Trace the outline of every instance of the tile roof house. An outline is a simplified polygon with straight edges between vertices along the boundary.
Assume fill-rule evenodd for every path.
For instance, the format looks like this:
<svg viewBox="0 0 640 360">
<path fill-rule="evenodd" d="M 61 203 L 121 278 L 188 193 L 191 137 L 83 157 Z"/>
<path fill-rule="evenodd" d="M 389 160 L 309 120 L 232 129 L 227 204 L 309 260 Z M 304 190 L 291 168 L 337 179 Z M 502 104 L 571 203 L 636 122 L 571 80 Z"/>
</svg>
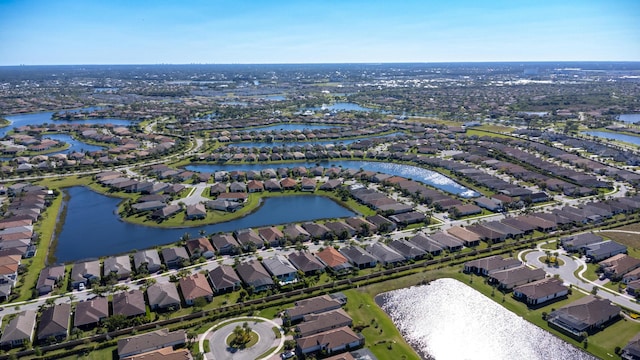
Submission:
<svg viewBox="0 0 640 360">
<path fill-rule="evenodd" d="M 185 215 L 187 220 L 202 219 L 206 218 L 207 214 L 206 208 L 204 204 L 200 203 L 196 203 L 198 204 L 187 205 L 186 208 L 186 215 Z"/>
<path fill-rule="evenodd" d="M 514 288 L 514 287 L 535 281 L 544 279 L 547 273 L 542 269 L 532 269 L 522 265 L 521 267 L 511 268 L 503 270 L 493 271 L 488 276 L 489 282 L 497 284 L 499 289 L 509 290 Z"/>
<path fill-rule="evenodd" d="M 231 266 L 227 265 L 220 265 L 209 272 L 209 280 L 212 285 L 212 289 L 216 292 L 223 292 L 234 291 L 241 288 L 242 282 L 237 274 Z"/>
<path fill-rule="evenodd" d="M 46 308 L 42 313 L 38 327 L 37 336 L 37 341 L 45 341 L 51 338 L 55 338 L 58 340 L 63 340 L 67 337 L 69 328 L 69 323 L 71 312 L 71 305 L 67 303 L 62 303 L 60 304 Z"/>
<path fill-rule="evenodd" d="M 139 354 L 161 349 L 163 348 L 183 345 L 187 342 L 186 330 L 178 330 L 171 332 L 166 329 L 161 329 L 155 331 L 118 340 L 117 350 L 119 359 L 123 359 L 129 357 Z"/>
<path fill-rule="evenodd" d="M 375 267 L 378 261 L 377 258 L 358 246 L 349 246 L 349 247 L 340 248 L 339 252 L 347 258 L 351 264 L 360 269 Z"/>
<path fill-rule="evenodd" d="M 36 291 L 37 289 L 39 295 L 43 295 L 51 292 L 58 283 L 64 278 L 65 274 L 65 267 L 63 264 L 58 266 L 50 266 L 45 268 L 40 272 L 36 286 Z"/>
<path fill-rule="evenodd" d="M 320 333 L 297 339 L 296 341 L 298 350 L 303 354 L 307 354 L 319 351 L 322 351 L 323 353 L 330 354 L 343 351 L 347 349 L 356 348 L 364 344 L 364 337 L 355 333 L 348 326 L 339 328 Z"/>
<path fill-rule="evenodd" d="M 322 224 L 312 222 L 309 222 L 302 224 L 302 227 L 309 233 L 312 238 L 317 239 L 323 239 L 328 238 L 331 232 L 332 231 Z"/>
<path fill-rule="evenodd" d="M 194 305 L 196 299 L 203 298 L 207 301 L 211 301 L 213 297 L 213 291 L 205 275 L 200 273 L 195 273 L 179 280 L 179 286 L 186 304 L 189 306 Z"/>
<path fill-rule="evenodd" d="M 109 316 L 109 308 L 108 299 L 105 297 L 97 297 L 90 300 L 82 301 L 77 303 L 75 308 L 73 326 L 80 328 L 88 328 L 96 325 L 101 321 Z"/>
<path fill-rule="evenodd" d="M 160 270 L 161 266 L 160 258 L 157 250 L 153 249 L 148 249 L 139 251 L 134 254 L 134 264 L 137 272 L 140 273 L 141 269 L 146 269 L 150 273 L 154 273 Z"/>
<path fill-rule="evenodd" d="M 238 242 L 242 247 L 243 249 L 247 250 L 253 247 L 256 249 L 260 249 L 264 247 L 264 240 L 260 237 L 258 233 L 252 229 L 242 229 L 235 232 L 235 236 Z"/>
<path fill-rule="evenodd" d="M 620 279 L 626 273 L 635 269 L 640 268 L 640 260 L 632 257 L 625 254 L 619 254 L 612 257 L 602 261 L 598 263 L 600 269 L 608 278 L 616 280 Z"/>
<path fill-rule="evenodd" d="M 293 252 L 287 256 L 289 260 L 298 270 L 302 271 L 305 275 L 309 275 L 316 274 L 323 271 L 325 269 L 325 265 L 321 262 L 309 252 L 305 251 L 300 251 L 298 252 Z"/>
<path fill-rule="evenodd" d="M 327 267 L 331 269 L 335 273 L 347 273 L 352 270 L 352 266 L 349 262 L 346 257 L 339 252 L 335 248 L 331 247 L 327 247 L 322 250 L 316 253 L 316 257 Z"/>
<path fill-rule="evenodd" d="M 495 271 L 498 271 L 518 267 L 523 264 L 518 260 L 513 258 L 508 258 L 506 259 L 499 255 L 495 255 L 493 256 L 487 257 L 474 260 L 464 263 L 464 272 L 469 273 L 471 272 L 480 275 L 488 275 Z"/>
<path fill-rule="evenodd" d="M 238 249 L 240 249 L 240 245 L 232 235 L 227 233 L 217 234 L 213 236 L 211 240 L 213 245 L 216 249 L 221 255 L 230 255 L 238 253 Z"/>
<path fill-rule="evenodd" d="M 186 242 L 186 246 L 190 254 L 192 259 L 196 259 L 202 256 L 206 259 L 214 258 L 215 254 L 215 250 L 208 238 L 204 237 L 198 237 L 200 238 L 193 239 Z"/>
<path fill-rule="evenodd" d="M 282 231 L 281 231 L 276 227 L 272 226 L 258 229 L 258 233 L 263 240 L 263 241 L 267 243 L 271 246 L 277 246 L 284 242 L 285 237 Z"/>
<path fill-rule="evenodd" d="M 117 293 L 113 295 L 112 306 L 113 314 L 121 314 L 127 317 L 133 317 L 146 314 L 146 306 L 143 292 L 136 289 Z"/>
<path fill-rule="evenodd" d="M 71 275 L 72 287 L 77 288 L 81 282 L 86 285 L 91 281 L 99 281 L 101 272 L 100 269 L 100 260 L 94 260 L 92 261 L 87 261 L 74 264 L 72 268 Z"/>
<path fill-rule="evenodd" d="M 259 292 L 273 288 L 274 284 L 270 274 L 268 272 L 257 260 L 251 260 L 248 262 L 240 263 L 236 268 L 237 273 L 242 280 L 248 287 L 252 287 L 254 292 Z"/>
<path fill-rule="evenodd" d="M 351 317 L 342 309 L 337 309 L 317 314 L 310 314 L 303 317 L 303 321 L 297 325 L 295 329 L 298 337 L 303 337 L 315 334 L 329 330 L 345 326 L 351 326 L 353 322 Z"/>
<path fill-rule="evenodd" d="M 162 256 L 167 267 L 172 268 L 179 268 L 185 266 L 189 261 L 189 256 L 184 246 L 175 246 L 175 247 L 163 248 L 161 252 Z"/>
<path fill-rule="evenodd" d="M 284 227 L 283 232 L 286 238 L 293 242 L 301 241 L 305 241 L 310 238 L 310 234 L 301 226 L 297 224 L 289 224 Z"/>
<path fill-rule="evenodd" d="M 550 313 L 547 318 L 548 324 L 576 338 L 582 338 L 583 332 L 592 333 L 598 330 L 602 326 L 619 318 L 621 309 L 617 306 L 612 304 L 608 299 L 603 299 L 590 295 L 573 302 Z"/>
<path fill-rule="evenodd" d="M 180 308 L 181 301 L 178 290 L 174 283 L 168 282 L 166 283 L 155 283 L 148 287 L 146 292 L 150 308 L 153 310 L 164 310 L 171 309 L 175 310 Z"/>
<path fill-rule="evenodd" d="M 530 306 L 536 306 L 557 299 L 562 298 L 568 295 L 568 288 L 564 285 L 562 280 L 551 277 L 518 286 L 513 289 L 513 295 Z"/>
<path fill-rule="evenodd" d="M 125 279 L 131 276 L 131 263 L 129 255 L 123 255 L 121 256 L 112 256 L 105 259 L 103 265 L 103 277 L 108 277 L 111 273 L 119 280 Z"/>
<path fill-rule="evenodd" d="M 34 310 L 28 310 L 20 313 L 10 321 L 4 329 L 0 338 L 0 347 L 12 347 L 19 346 L 27 342 L 31 342 L 33 340 L 33 336 L 36 323 L 37 312 Z"/>
<path fill-rule="evenodd" d="M 303 319 L 306 315 L 313 314 L 317 314 L 333 310 L 340 309 L 345 303 L 339 299 L 335 298 L 330 295 L 323 295 L 315 297 L 296 301 L 294 307 L 285 310 L 284 314 L 292 323 Z"/>
<path fill-rule="evenodd" d="M 461 240 L 464 244 L 464 246 L 470 247 L 479 246 L 481 239 L 479 235 L 467 229 L 460 226 L 454 226 L 446 230 L 447 233 Z"/>
<path fill-rule="evenodd" d="M 290 263 L 288 259 L 281 255 L 276 255 L 271 257 L 263 259 L 262 263 L 266 270 L 274 277 L 278 280 L 279 285 L 285 285 L 297 281 L 297 269 Z"/>
</svg>

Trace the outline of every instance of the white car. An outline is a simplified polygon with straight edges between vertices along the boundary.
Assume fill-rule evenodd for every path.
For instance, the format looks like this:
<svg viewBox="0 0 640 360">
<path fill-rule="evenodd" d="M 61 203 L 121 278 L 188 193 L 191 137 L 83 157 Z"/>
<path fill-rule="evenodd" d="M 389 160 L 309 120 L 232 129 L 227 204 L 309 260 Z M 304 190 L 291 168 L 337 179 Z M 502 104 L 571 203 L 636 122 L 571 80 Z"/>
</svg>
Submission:
<svg viewBox="0 0 640 360">
<path fill-rule="evenodd" d="M 295 354 L 293 351 L 288 351 L 281 354 L 282 359 L 289 359 L 296 355 Z"/>
<path fill-rule="evenodd" d="M 85 288 L 85 284 L 84 283 L 80 283 L 78 286 L 78 291 L 83 291 L 87 288 Z"/>
</svg>

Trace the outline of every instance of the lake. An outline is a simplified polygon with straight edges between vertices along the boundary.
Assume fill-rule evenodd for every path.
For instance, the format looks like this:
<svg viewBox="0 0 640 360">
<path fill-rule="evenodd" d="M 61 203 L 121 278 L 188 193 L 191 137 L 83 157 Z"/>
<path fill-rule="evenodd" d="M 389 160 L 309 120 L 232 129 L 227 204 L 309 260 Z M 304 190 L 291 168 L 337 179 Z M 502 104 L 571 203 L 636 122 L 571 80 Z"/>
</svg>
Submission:
<svg viewBox="0 0 640 360">
<path fill-rule="evenodd" d="M 247 142 L 231 143 L 226 146 L 233 147 L 239 147 L 256 148 L 279 146 L 285 145 L 288 146 L 304 146 L 309 144 L 312 145 L 319 145 L 342 144 L 346 145 L 364 140 L 371 139 L 380 138 L 395 137 L 401 135 L 406 135 L 402 132 L 396 132 L 388 134 L 371 136 L 365 138 L 347 139 L 324 140 L 318 141 L 284 141 L 262 142 Z"/>
<path fill-rule="evenodd" d="M 584 131 L 583 134 L 609 139 L 615 140 L 637 145 L 640 145 L 640 136 L 637 136 L 612 132 L 600 131 Z"/>
<path fill-rule="evenodd" d="M 163 229 L 127 223 L 121 220 L 115 212 L 121 199 L 108 197 L 84 187 L 72 187 L 64 190 L 70 196 L 67 206 L 66 216 L 55 252 L 56 261 L 65 262 L 128 252 L 176 242 L 185 233 L 189 233 L 192 238 L 197 237 L 200 229 L 207 233 L 230 232 L 241 229 L 330 218 L 341 218 L 355 216 L 355 213 L 328 198 L 312 195 L 305 195 L 267 198 L 256 211 L 239 219 L 217 224 L 186 228 Z"/>
<path fill-rule="evenodd" d="M 379 110 L 371 108 L 363 107 L 355 103 L 347 102 L 337 102 L 330 105 L 323 105 L 319 107 L 308 108 L 307 110 L 322 111 L 360 111 L 364 112 L 379 111 Z"/>
<path fill-rule="evenodd" d="M 284 163 L 272 164 L 227 164 L 221 165 L 215 164 L 189 165 L 184 168 L 193 171 L 204 172 L 208 172 L 240 170 L 242 171 L 255 170 L 259 171 L 270 168 L 286 167 L 290 168 L 300 166 L 313 167 L 319 164 L 324 167 L 331 167 L 333 166 L 359 170 L 360 169 L 403 177 L 411 179 L 455 195 L 468 198 L 480 196 L 478 193 L 459 184 L 450 178 L 444 175 L 434 171 L 415 166 L 403 164 L 381 162 L 350 160 L 341 160 L 339 161 L 309 162 Z"/>
<path fill-rule="evenodd" d="M 333 128 L 340 127 L 340 125 L 330 125 L 308 124 L 286 124 L 282 123 L 284 124 L 279 124 L 261 127 L 259 127 L 242 130 L 239 132 L 253 132 L 282 131 L 301 131 L 305 130 L 328 129 Z"/>
<path fill-rule="evenodd" d="M 40 125 L 45 123 L 58 124 L 63 123 L 86 124 L 106 124 L 108 123 L 116 125 L 125 126 L 131 125 L 134 121 L 129 120 L 105 118 L 105 119 L 70 120 L 52 120 L 51 115 L 55 112 L 40 112 L 38 113 L 10 115 L 4 117 L 11 122 L 10 126 L 0 128 L 0 137 L 4 137 L 7 132 L 17 127 L 31 125 Z M 76 111 L 93 109 L 89 108 L 87 109 L 81 109 Z M 70 112 L 73 110 L 66 110 Z"/>
<path fill-rule="evenodd" d="M 618 120 L 627 123 L 635 123 L 640 122 L 640 114 L 622 114 L 618 116 Z"/>
<path fill-rule="evenodd" d="M 489 359 L 494 360 L 526 359 L 531 360 L 595 360 L 596 358 L 523 319 L 474 289 L 459 281 L 445 278 L 433 281 L 427 285 L 398 290 L 382 294 L 376 297 L 376 301 L 391 318 L 408 343 L 424 358 L 433 358 L 439 360 Z"/>
<path fill-rule="evenodd" d="M 52 155 L 60 153 L 65 153 L 80 152 L 104 150 L 106 147 L 88 144 L 81 141 L 75 139 L 71 136 L 67 134 L 50 134 L 46 135 L 43 135 L 43 138 L 46 138 L 59 141 L 66 143 L 70 145 L 70 147 L 62 151 L 48 154 L 48 155 Z"/>
</svg>

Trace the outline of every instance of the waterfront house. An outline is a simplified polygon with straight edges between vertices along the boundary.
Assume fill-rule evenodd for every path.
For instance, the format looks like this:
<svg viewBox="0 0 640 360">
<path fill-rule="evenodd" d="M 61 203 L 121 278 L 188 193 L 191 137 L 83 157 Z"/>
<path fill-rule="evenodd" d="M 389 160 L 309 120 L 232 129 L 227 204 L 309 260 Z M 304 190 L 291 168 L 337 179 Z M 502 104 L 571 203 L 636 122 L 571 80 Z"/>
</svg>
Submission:
<svg viewBox="0 0 640 360">
<path fill-rule="evenodd" d="M 100 260 L 94 260 L 92 261 L 87 261 L 74 264 L 72 268 L 71 275 L 72 287 L 77 288 L 80 283 L 86 285 L 90 282 L 96 282 L 100 280 Z"/>
<path fill-rule="evenodd" d="M 324 226 L 328 228 L 334 236 L 335 235 L 338 239 L 346 239 L 352 237 L 356 234 L 356 229 L 355 229 L 349 225 L 342 221 L 329 221 L 324 223 Z"/>
<path fill-rule="evenodd" d="M 280 255 L 276 255 L 272 257 L 266 258 L 262 262 L 263 265 L 270 274 L 277 279 L 280 285 L 285 285 L 297 281 L 297 270 L 284 256 Z"/>
<path fill-rule="evenodd" d="M 213 290 L 218 293 L 222 293 L 227 292 L 234 291 L 241 288 L 242 282 L 237 274 L 231 266 L 227 265 L 220 265 L 209 272 L 209 279 Z"/>
<path fill-rule="evenodd" d="M 377 258 L 367 252 L 359 246 L 349 246 L 349 247 L 340 248 L 339 252 L 347 258 L 351 264 L 360 269 L 375 267 L 377 264 Z"/>
<path fill-rule="evenodd" d="M 617 306 L 612 304 L 609 299 L 598 298 L 592 295 L 588 295 L 550 313 L 547 318 L 549 325 L 562 331 L 576 338 L 582 338 L 585 332 L 589 334 L 593 333 L 601 329 L 606 325 L 611 323 L 619 318 L 621 309 Z"/>
<path fill-rule="evenodd" d="M 469 273 L 473 273 L 486 276 L 490 274 L 495 271 L 504 270 L 521 266 L 522 264 L 519 260 L 512 258 L 508 258 L 506 259 L 499 255 L 495 255 L 487 257 L 469 261 L 464 264 L 464 272 Z"/>
<path fill-rule="evenodd" d="M 40 317 L 37 334 L 37 341 L 42 342 L 47 341 L 52 338 L 56 339 L 56 341 L 60 341 L 66 339 L 69 329 L 69 324 L 71 312 L 71 305 L 67 303 L 62 303 L 46 308 Z"/>
<path fill-rule="evenodd" d="M 301 181 L 301 191 L 314 192 L 317 184 L 315 179 L 311 178 L 302 178 Z"/>
<path fill-rule="evenodd" d="M 323 264 L 316 258 L 310 253 L 306 251 L 301 251 L 297 252 L 292 252 L 288 257 L 289 261 L 299 270 L 303 272 L 306 276 L 320 273 L 325 269 L 325 265 Z"/>
<path fill-rule="evenodd" d="M 244 250 L 255 249 L 260 249 L 264 247 L 264 241 L 256 231 L 250 228 L 248 229 L 243 229 L 235 231 L 235 236 L 237 241 L 242 247 Z"/>
<path fill-rule="evenodd" d="M 36 323 L 37 312 L 34 310 L 28 310 L 19 313 L 12 319 L 8 323 L 3 330 L 2 335 L 0 338 L 0 347 L 6 348 L 7 347 L 13 347 L 20 346 L 25 343 L 28 343 L 32 341 Z"/>
<path fill-rule="evenodd" d="M 351 272 L 352 266 L 349 262 L 345 256 L 344 256 L 333 247 L 327 247 L 317 253 L 316 252 L 316 257 L 327 267 L 333 272 L 337 274 L 345 274 Z"/>
<path fill-rule="evenodd" d="M 195 273 L 179 280 L 179 285 L 186 305 L 189 306 L 194 305 L 196 299 L 203 298 L 210 303 L 213 297 L 213 292 L 205 275 L 200 273 Z"/>
<path fill-rule="evenodd" d="M 377 227 L 378 231 L 382 233 L 388 232 L 396 230 L 396 224 L 393 222 L 380 215 L 375 215 L 367 217 L 366 216 L 366 220 L 373 224 Z"/>
<path fill-rule="evenodd" d="M 40 272 L 36 286 L 36 290 L 38 291 L 38 295 L 42 295 L 47 294 L 53 291 L 54 287 L 60 283 L 65 276 L 65 265 L 59 265 L 57 266 L 49 266 L 45 268 Z"/>
<path fill-rule="evenodd" d="M 117 349 L 119 359 L 124 359 L 135 355 L 149 352 L 169 347 L 183 346 L 187 340 L 186 330 L 178 330 L 171 332 L 167 329 L 161 329 L 155 331 L 133 336 L 118 340 Z"/>
<path fill-rule="evenodd" d="M 93 327 L 109 316 L 109 308 L 108 299 L 105 297 L 96 297 L 90 300 L 81 301 L 76 304 L 74 315 L 73 326 L 79 328 L 88 329 Z"/>
<path fill-rule="evenodd" d="M 310 239 L 310 234 L 301 226 L 297 224 L 288 224 L 283 228 L 283 233 L 287 239 L 293 242 L 302 242 Z"/>
<path fill-rule="evenodd" d="M 312 222 L 309 222 L 302 224 L 302 227 L 309 233 L 312 238 L 317 239 L 324 239 L 328 238 L 331 233 L 331 230 L 322 224 Z"/>
<path fill-rule="evenodd" d="M 174 204 L 176 205 L 167 205 L 162 208 L 157 210 L 152 213 L 151 217 L 155 218 L 156 219 L 166 219 L 176 214 L 182 210 L 183 209 L 179 206 L 181 205 Z"/>
<path fill-rule="evenodd" d="M 258 229 L 258 233 L 262 240 L 270 246 L 278 246 L 284 241 L 285 237 L 282 231 L 280 231 L 276 226 L 267 227 Z"/>
<path fill-rule="evenodd" d="M 518 286 L 513 289 L 513 296 L 530 306 L 537 306 L 551 301 L 557 299 L 567 297 L 569 289 L 564 285 L 562 280 L 552 277 L 532 282 Z"/>
<path fill-rule="evenodd" d="M 296 339 L 297 349 L 303 354 L 307 354 L 321 351 L 322 353 L 331 354 L 344 351 L 350 349 L 356 348 L 364 344 L 364 337 L 355 333 L 350 327 L 343 327 L 300 338 Z"/>
<path fill-rule="evenodd" d="M 345 304 L 338 292 L 337 294 L 325 295 L 318 296 L 311 298 L 296 301 L 294 307 L 286 309 L 284 313 L 285 318 L 292 322 L 296 322 L 302 320 L 304 316 L 311 314 L 317 314 L 333 310 L 339 309 Z"/>
<path fill-rule="evenodd" d="M 232 255 L 237 253 L 240 248 L 240 245 L 232 235 L 227 233 L 223 233 L 219 234 L 213 235 L 211 240 L 213 245 L 216 249 L 221 255 Z"/>
<path fill-rule="evenodd" d="M 103 277 L 107 277 L 112 276 L 119 280 L 123 280 L 129 278 L 131 274 L 131 263 L 129 255 L 123 255 L 121 256 L 111 256 L 105 259 L 103 265 Z"/>
<path fill-rule="evenodd" d="M 316 314 L 311 314 L 303 316 L 303 322 L 300 323 L 295 327 L 296 337 L 304 337 L 326 331 L 345 326 L 351 326 L 353 322 L 352 318 L 342 309 L 341 308 Z"/>
<path fill-rule="evenodd" d="M 175 247 L 163 248 L 161 252 L 164 262 L 168 268 L 179 268 L 185 266 L 189 261 L 189 256 L 184 246 L 177 246 Z"/>
<path fill-rule="evenodd" d="M 377 233 L 377 226 L 361 217 L 351 217 L 346 219 L 345 218 L 345 222 L 358 231 L 359 234 L 363 236 L 367 236 L 373 233 Z"/>
<path fill-rule="evenodd" d="M 248 262 L 241 263 L 235 268 L 239 276 L 245 284 L 247 286 L 252 288 L 254 292 L 264 291 L 274 287 L 274 283 L 268 271 L 256 260 L 251 260 Z"/>
<path fill-rule="evenodd" d="M 263 182 L 259 180 L 250 180 L 247 184 L 247 188 L 249 193 L 261 192 L 265 190 L 265 187 Z"/>
<path fill-rule="evenodd" d="M 277 179 L 267 179 L 263 184 L 264 190 L 271 191 L 281 191 L 282 189 L 282 187 L 280 183 Z"/>
<path fill-rule="evenodd" d="M 192 239 L 186 242 L 186 247 L 190 254 L 192 259 L 196 259 L 200 257 L 204 257 L 205 259 L 209 259 L 215 257 L 215 250 L 212 245 L 208 238 L 204 237 L 200 237 L 195 239 Z"/>
<path fill-rule="evenodd" d="M 161 263 L 159 255 L 156 249 L 148 249 L 139 251 L 134 254 L 134 265 L 138 273 L 147 273 L 151 274 L 159 271 L 161 267 Z"/>
<path fill-rule="evenodd" d="M 505 290 L 510 290 L 517 286 L 544 279 L 547 273 L 542 269 L 532 269 L 523 265 L 521 267 L 511 268 L 503 270 L 493 271 L 488 275 L 489 283 L 497 284 L 498 288 Z"/>
<path fill-rule="evenodd" d="M 147 314 L 146 313 L 146 308 L 143 291 L 138 290 L 131 290 L 114 294 L 113 297 L 112 304 L 113 314 L 121 314 L 127 317 L 133 317 Z"/>
<path fill-rule="evenodd" d="M 172 282 L 168 282 L 164 283 L 155 283 L 148 287 L 146 292 L 150 308 L 155 311 L 160 310 L 166 310 L 170 309 L 175 310 L 180 308 L 180 298 L 177 287 Z"/>
<path fill-rule="evenodd" d="M 187 220 L 203 219 L 206 218 L 207 214 L 206 208 L 204 204 L 200 203 L 196 203 L 198 204 L 187 205 L 186 208 L 186 215 L 185 215 Z"/>
</svg>

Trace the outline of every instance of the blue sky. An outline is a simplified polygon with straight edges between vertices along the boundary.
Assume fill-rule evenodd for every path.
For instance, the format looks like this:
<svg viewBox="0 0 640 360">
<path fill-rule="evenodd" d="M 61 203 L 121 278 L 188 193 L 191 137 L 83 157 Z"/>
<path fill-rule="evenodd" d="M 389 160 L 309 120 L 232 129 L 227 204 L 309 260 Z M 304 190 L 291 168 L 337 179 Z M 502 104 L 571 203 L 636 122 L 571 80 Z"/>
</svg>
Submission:
<svg viewBox="0 0 640 360">
<path fill-rule="evenodd" d="M 640 0 L 489 0 L 425 0 L 409 1 L 397 0 L 341 1 L 323 0 L 274 1 L 268 0 L 191 0 L 185 1 L 145 0 L 0 0 L 0 65 L 74 64 L 242 63 L 433 62 L 502 61 L 564 61 L 583 60 L 640 61 Z"/>
</svg>

